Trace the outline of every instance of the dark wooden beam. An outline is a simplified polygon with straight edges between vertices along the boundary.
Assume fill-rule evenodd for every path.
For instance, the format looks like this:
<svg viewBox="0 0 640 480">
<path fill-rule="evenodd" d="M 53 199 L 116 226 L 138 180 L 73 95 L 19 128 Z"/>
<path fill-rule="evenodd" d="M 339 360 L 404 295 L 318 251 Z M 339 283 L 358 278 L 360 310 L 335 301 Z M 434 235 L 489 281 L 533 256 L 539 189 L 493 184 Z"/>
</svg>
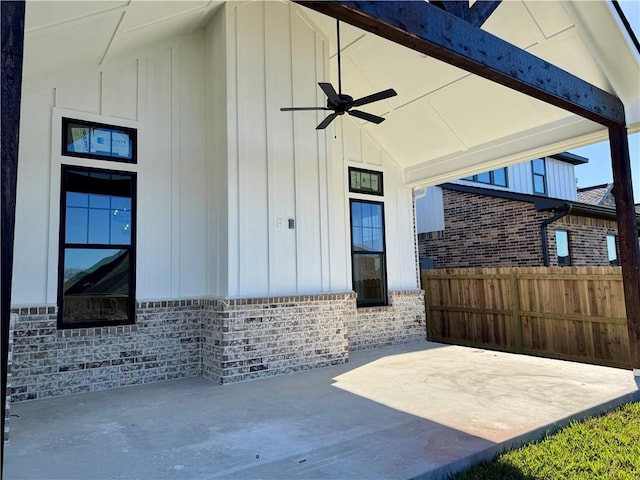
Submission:
<svg viewBox="0 0 640 480">
<path fill-rule="evenodd" d="M 625 125 L 624 105 L 617 97 L 547 62 L 424 1 L 313 1 L 293 0 L 300 4 L 457 67 L 588 119 L 605 126 Z"/>
<path fill-rule="evenodd" d="M 470 0 L 431 0 L 430 3 L 458 17 L 463 19 L 467 22 L 476 27 L 481 27 L 500 4 L 502 0 L 487 0 L 477 1 L 470 7 Z"/>
<path fill-rule="evenodd" d="M 627 319 L 627 327 L 629 339 L 631 362 L 632 367 L 636 373 L 640 375 L 640 249 L 633 197 L 631 167 L 626 127 L 609 127 L 609 135 L 614 186 L 614 195 L 616 207 L 616 218 L 618 230 L 618 240 L 620 252 Z"/>
<path fill-rule="evenodd" d="M 10 315 L 15 217 L 20 111 L 21 97 L 25 5 L 24 1 L 0 1 L 1 71 L 0 75 L 1 93 L 0 107 L 1 111 L 1 134 L 0 138 L 1 156 L 1 201 L 0 212 L 1 234 L 0 289 L 1 363 L 2 369 L 0 389 L 2 390 L 2 421 L 3 437 L 6 412 L 6 396 Z M 0 445 L 0 478 L 3 478 L 4 440 Z"/>
</svg>

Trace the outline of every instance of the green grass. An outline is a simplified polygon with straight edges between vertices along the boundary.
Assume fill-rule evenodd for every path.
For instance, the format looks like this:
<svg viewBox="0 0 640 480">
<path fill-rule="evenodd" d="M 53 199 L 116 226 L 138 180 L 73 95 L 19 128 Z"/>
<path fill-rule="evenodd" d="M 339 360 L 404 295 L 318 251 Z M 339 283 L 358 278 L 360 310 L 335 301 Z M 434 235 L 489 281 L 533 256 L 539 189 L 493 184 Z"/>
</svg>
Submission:
<svg viewBox="0 0 640 480">
<path fill-rule="evenodd" d="M 563 429 L 537 443 L 533 443 L 499 456 L 492 461 L 479 464 L 451 478 L 457 480 L 510 480 L 559 479 L 593 480 L 598 479 L 635 480 L 640 479 L 640 403 L 631 403 L 603 416 L 572 423 Z"/>
</svg>

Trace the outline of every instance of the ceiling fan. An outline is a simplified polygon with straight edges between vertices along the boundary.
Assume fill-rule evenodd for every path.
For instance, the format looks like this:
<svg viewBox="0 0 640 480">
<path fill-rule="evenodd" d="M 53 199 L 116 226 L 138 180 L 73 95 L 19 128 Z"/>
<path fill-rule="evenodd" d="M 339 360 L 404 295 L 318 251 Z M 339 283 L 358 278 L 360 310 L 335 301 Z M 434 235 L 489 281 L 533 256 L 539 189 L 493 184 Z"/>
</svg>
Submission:
<svg viewBox="0 0 640 480">
<path fill-rule="evenodd" d="M 389 98 L 398 95 L 394 89 L 388 89 L 360 98 L 354 100 L 352 96 L 342 93 L 341 72 L 341 56 L 339 19 L 337 22 L 337 51 L 338 73 L 338 84 L 339 88 L 337 93 L 331 83 L 319 82 L 318 84 L 327 97 L 327 107 L 284 107 L 279 109 L 283 111 L 325 110 L 334 112 L 326 117 L 315 129 L 324 129 L 338 116 L 346 113 L 352 116 L 377 124 L 383 122 L 385 118 L 362 111 L 351 109 L 354 107 L 358 107 Z"/>
</svg>

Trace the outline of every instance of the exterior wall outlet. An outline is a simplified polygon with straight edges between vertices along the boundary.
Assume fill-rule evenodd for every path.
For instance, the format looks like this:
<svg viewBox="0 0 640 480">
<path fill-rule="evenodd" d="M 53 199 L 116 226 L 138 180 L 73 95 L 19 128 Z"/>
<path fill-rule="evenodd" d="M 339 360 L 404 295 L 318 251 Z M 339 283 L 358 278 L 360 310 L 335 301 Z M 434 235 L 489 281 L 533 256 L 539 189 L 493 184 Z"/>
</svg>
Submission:
<svg viewBox="0 0 640 480">
<path fill-rule="evenodd" d="M 288 228 L 290 229 L 294 229 L 295 227 L 295 220 L 290 218 L 289 220 L 288 218 Z"/>
</svg>

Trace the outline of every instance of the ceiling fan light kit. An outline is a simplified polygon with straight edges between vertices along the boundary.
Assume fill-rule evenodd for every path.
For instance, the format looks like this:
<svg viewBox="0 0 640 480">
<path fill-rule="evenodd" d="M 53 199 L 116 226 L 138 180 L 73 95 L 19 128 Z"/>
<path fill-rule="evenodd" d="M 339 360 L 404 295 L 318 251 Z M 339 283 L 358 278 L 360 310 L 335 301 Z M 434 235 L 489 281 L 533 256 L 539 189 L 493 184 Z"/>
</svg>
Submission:
<svg viewBox="0 0 640 480">
<path fill-rule="evenodd" d="M 279 109 L 282 111 L 299 111 L 320 110 L 333 111 L 315 128 L 319 130 L 324 129 L 338 116 L 346 114 L 377 124 L 382 123 L 386 118 L 359 110 L 354 110 L 353 107 L 358 107 L 389 98 L 398 95 L 394 89 L 388 89 L 363 97 L 354 100 L 352 96 L 342 93 L 341 86 L 341 51 L 340 42 L 339 21 L 337 21 L 337 49 L 338 71 L 338 79 L 339 91 L 337 92 L 331 83 L 323 82 L 317 83 L 327 97 L 327 107 L 283 107 Z"/>
</svg>

